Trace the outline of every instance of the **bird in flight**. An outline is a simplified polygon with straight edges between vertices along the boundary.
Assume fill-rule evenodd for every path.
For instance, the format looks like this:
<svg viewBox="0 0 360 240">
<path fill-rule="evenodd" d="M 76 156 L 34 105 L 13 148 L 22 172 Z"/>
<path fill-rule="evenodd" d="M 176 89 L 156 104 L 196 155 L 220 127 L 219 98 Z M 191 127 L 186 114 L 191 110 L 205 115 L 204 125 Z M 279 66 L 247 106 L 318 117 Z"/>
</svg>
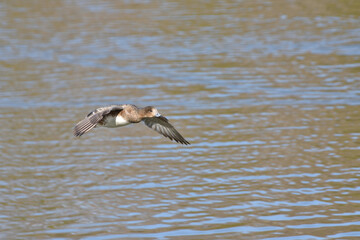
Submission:
<svg viewBox="0 0 360 240">
<path fill-rule="evenodd" d="M 161 115 L 155 107 L 149 106 L 142 108 L 138 108 L 137 106 L 130 104 L 125 104 L 123 105 L 112 105 L 98 108 L 88 114 L 82 121 L 78 122 L 74 128 L 74 136 L 79 137 L 86 133 L 96 126 L 101 126 L 109 128 L 113 128 L 125 126 L 134 123 L 138 123 L 142 121 L 150 128 L 156 131 L 164 136 L 181 144 L 190 145 L 190 144 L 169 122 L 167 118 Z"/>
</svg>

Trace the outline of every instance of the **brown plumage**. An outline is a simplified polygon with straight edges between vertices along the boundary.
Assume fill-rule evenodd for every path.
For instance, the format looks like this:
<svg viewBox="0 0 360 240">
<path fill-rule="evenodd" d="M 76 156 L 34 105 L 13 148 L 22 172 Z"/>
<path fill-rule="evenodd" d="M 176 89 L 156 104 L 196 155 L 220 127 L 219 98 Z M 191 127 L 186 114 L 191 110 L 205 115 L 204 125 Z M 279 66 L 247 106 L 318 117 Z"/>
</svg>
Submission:
<svg viewBox="0 0 360 240">
<path fill-rule="evenodd" d="M 150 106 L 143 108 L 139 108 L 134 105 L 128 104 L 123 105 L 113 105 L 105 107 L 98 108 L 91 112 L 81 121 L 74 127 L 74 136 L 79 137 L 86 133 L 96 126 L 101 126 L 111 128 L 119 127 L 127 125 L 133 123 L 137 123 L 143 121 L 145 125 L 161 134 L 166 137 L 179 143 L 186 145 L 191 144 L 169 123 L 168 119 L 161 115 L 156 108 Z"/>
</svg>

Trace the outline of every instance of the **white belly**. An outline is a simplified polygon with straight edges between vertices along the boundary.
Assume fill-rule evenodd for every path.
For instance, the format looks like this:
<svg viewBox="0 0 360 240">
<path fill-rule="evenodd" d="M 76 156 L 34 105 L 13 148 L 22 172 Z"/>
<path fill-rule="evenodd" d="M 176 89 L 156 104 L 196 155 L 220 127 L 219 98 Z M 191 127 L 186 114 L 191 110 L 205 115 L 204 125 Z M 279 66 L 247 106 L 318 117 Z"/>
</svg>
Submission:
<svg viewBox="0 0 360 240">
<path fill-rule="evenodd" d="M 120 116 L 114 117 L 110 116 L 105 119 L 105 122 L 103 126 L 105 127 L 112 128 L 118 127 L 125 126 L 131 123 L 125 120 L 125 119 Z"/>
</svg>

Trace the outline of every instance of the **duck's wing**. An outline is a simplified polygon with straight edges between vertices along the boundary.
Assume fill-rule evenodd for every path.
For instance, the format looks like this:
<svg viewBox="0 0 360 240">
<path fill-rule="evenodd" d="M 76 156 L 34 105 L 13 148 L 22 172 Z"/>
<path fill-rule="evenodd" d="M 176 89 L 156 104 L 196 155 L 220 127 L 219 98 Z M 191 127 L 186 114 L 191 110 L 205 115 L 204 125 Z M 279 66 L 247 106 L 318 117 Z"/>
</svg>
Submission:
<svg viewBox="0 0 360 240">
<path fill-rule="evenodd" d="M 179 143 L 187 145 L 191 145 L 190 144 L 168 121 L 167 118 L 163 117 L 164 116 L 160 116 L 158 117 L 144 118 L 143 122 L 144 120 L 145 125 L 163 135 L 171 140 L 174 140 Z"/>
<path fill-rule="evenodd" d="M 88 114 L 82 121 L 78 122 L 74 128 L 74 136 L 79 137 L 89 131 L 97 125 L 103 118 L 106 115 L 113 111 L 119 111 L 123 110 L 123 107 L 119 105 L 112 105 L 110 106 L 98 108 Z"/>
</svg>

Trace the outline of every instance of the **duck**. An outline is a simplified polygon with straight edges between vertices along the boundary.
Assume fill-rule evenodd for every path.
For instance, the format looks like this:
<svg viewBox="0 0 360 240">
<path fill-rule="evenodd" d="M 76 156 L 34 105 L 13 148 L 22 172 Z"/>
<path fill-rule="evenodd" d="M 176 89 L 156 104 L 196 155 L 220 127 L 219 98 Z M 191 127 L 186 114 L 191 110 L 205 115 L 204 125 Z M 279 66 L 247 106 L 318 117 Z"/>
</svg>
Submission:
<svg viewBox="0 0 360 240">
<path fill-rule="evenodd" d="M 152 106 L 147 106 L 143 108 L 140 108 L 132 104 L 125 104 L 121 105 L 112 105 L 98 108 L 91 112 L 82 120 L 76 124 L 73 130 L 74 137 L 80 137 L 92 129 L 96 127 L 101 127 L 114 128 L 126 126 L 132 124 L 143 122 L 148 127 L 163 135 L 165 137 L 171 140 L 184 145 L 191 145 L 175 128 L 169 121 L 167 118 L 160 114 L 156 108 Z"/>
</svg>

